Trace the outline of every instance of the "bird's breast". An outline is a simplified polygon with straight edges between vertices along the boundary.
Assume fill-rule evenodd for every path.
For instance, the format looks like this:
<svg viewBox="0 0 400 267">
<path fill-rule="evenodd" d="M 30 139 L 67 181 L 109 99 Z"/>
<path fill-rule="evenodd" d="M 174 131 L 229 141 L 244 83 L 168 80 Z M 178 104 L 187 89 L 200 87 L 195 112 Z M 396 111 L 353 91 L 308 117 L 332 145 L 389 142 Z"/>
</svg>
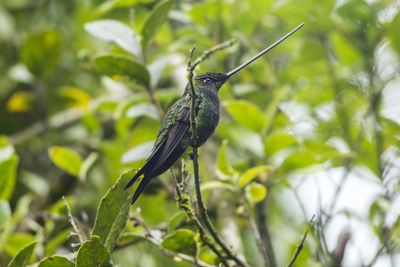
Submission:
<svg viewBox="0 0 400 267">
<path fill-rule="evenodd" d="M 200 146 L 214 133 L 217 126 L 219 122 L 220 114 L 220 104 L 219 99 L 217 94 L 212 92 L 200 92 L 201 100 L 198 109 L 196 118 L 197 122 L 197 132 L 199 139 Z"/>
</svg>

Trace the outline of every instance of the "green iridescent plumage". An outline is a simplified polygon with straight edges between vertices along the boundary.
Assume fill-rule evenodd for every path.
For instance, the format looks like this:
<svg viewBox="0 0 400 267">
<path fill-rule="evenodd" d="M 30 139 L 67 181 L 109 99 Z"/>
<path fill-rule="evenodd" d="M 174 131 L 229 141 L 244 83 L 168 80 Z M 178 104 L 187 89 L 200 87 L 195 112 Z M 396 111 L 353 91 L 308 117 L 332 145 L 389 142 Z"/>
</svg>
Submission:
<svg viewBox="0 0 400 267">
<path fill-rule="evenodd" d="M 173 165 L 191 144 L 190 117 L 191 95 L 187 87 L 182 97 L 169 108 L 162 125 L 160 129 L 151 154 L 145 164 L 126 186 L 127 188 L 134 184 L 141 175 L 145 175 L 144 176 L 132 199 L 132 203 L 134 203 L 151 179 L 161 174 Z M 213 134 L 219 122 L 220 106 L 218 95 L 218 91 L 228 78 L 227 74 L 219 73 L 210 72 L 200 74 L 194 77 L 194 86 L 196 94 L 196 115 L 198 138 L 198 144 L 201 145 Z"/>
<path fill-rule="evenodd" d="M 135 202 L 151 179 L 161 174 L 171 167 L 181 156 L 191 144 L 190 116 L 191 102 L 191 95 L 187 85 L 186 89 L 182 97 L 170 107 L 160 129 L 151 154 L 144 165 L 129 182 L 124 189 L 131 187 L 143 174 L 143 178 L 136 190 L 132 200 L 132 204 Z M 197 145 L 202 145 L 214 132 L 219 122 L 220 110 L 220 102 L 218 96 L 218 91 L 225 82 L 233 75 L 270 50 L 296 31 L 305 23 L 303 23 L 269 47 L 265 49 L 255 56 L 241 65 L 226 74 L 213 72 L 207 72 L 194 76 L 194 87 L 196 94 L 195 109 L 197 126 Z"/>
</svg>

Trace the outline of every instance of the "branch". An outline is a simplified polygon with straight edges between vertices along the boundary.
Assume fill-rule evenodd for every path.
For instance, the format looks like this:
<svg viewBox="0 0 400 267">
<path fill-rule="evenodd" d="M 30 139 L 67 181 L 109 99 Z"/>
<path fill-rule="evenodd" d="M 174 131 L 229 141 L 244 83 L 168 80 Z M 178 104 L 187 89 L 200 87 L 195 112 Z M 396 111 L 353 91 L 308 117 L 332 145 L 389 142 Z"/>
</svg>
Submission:
<svg viewBox="0 0 400 267">
<path fill-rule="evenodd" d="M 191 97 L 191 110 L 190 122 L 192 133 L 192 158 L 194 170 L 194 179 L 196 194 L 198 208 L 202 219 L 208 231 L 215 241 L 222 249 L 226 254 L 227 258 L 231 259 L 239 266 L 246 266 L 238 257 L 236 257 L 230 249 L 219 236 L 213 226 L 210 220 L 205 206 L 203 202 L 200 187 L 199 169 L 198 162 L 198 151 L 196 117 L 195 111 L 196 97 L 196 93 L 193 84 L 193 72 L 197 65 L 207 58 L 213 53 L 220 50 L 230 46 L 234 44 L 234 42 L 231 41 L 215 46 L 209 50 L 203 53 L 203 55 L 196 59 L 192 66 L 192 61 L 195 45 L 190 51 L 190 59 L 189 57 L 187 72 L 188 84 Z"/>
<path fill-rule="evenodd" d="M 170 170 L 174 180 L 177 195 L 177 199 L 176 199 L 178 207 L 184 210 L 191 221 L 195 224 L 198 229 L 200 236 L 201 241 L 211 249 L 217 256 L 221 262 L 225 266 L 229 266 L 224 257 L 212 242 L 206 231 L 202 225 L 199 219 L 195 214 L 192 209 L 190 203 L 190 198 L 188 194 L 184 191 L 185 177 L 184 172 L 182 172 L 182 181 L 180 184 L 177 180 L 172 168 Z"/>
<path fill-rule="evenodd" d="M 351 233 L 347 231 L 340 235 L 340 236 L 337 242 L 337 243 L 336 247 L 334 251 L 332 251 L 331 255 L 333 262 L 331 266 L 342 266 L 342 263 L 346 248 L 349 241 L 351 237 Z"/>
<path fill-rule="evenodd" d="M 134 223 L 143 227 L 144 228 L 146 233 L 144 237 L 146 241 L 147 240 L 151 242 L 160 248 L 163 252 L 165 254 L 171 257 L 175 257 L 181 259 L 181 260 L 189 262 L 201 267 L 214 267 L 196 258 L 180 253 L 173 252 L 166 249 L 161 246 L 159 239 L 159 237 L 153 235 L 151 229 L 145 224 L 143 219 L 141 218 L 141 214 L 140 209 L 137 210 L 138 214 L 138 217 L 133 217 L 130 219 L 134 220 Z M 136 243 L 137 242 L 133 242 L 129 245 Z"/>
<path fill-rule="evenodd" d="M 266 209 L 268 194 L 265 199 L 260 202 L 256 204 L 256 226 L 259 232 L 262 239 L 263 245 L 265 246 L 266 252 L 268 256 L 267 261 L 267 265 L 265 266 L 276 267 L 277 265 L 273 249 L 270 235 L 269 231 L 267 227 L 266 213 Z M 267 191 L 270 192 L 268 187 Z"/>
<path fill-rule="evenodd" d="M 288 267 L 292 267 L 297 258 L 301 251 L 304 245 L 305 240 L 310 229 L 312 225 L 313 221 L 315 217 L 315 215 L 314 214 L 308 223 L 307 223 L 305 231 L 302 239 L 298 245 L 294 255 L 293 256 L 289 264 L 288 263 Z"/>
<path fill-rule="evenodd" d="M 370 263 L 364 266 L 371 267 L 373 267 L 374 266 L 376 262 L 379 258 L 384 252 L 386 248 L 385 244 L 381 243 L 378 249 Z"/>
<path fill-rule="evenodd" d="M 70 222 L 74 230 L 74 232 L 71 232 L 71 236 L 77 236 L 79 240 L 79 244 L 73 244 L 73 247 L 77 247 L 81 245 L 83 243 L 83 239 L 79 230 L 75 222 L 71 212 L 71 209 L 65 197 L 66 196 L 61 197 L 63 198 L 65 205 L 67 209 L 67 214 Z"/>
<path fill-rule="evenodd" d="M 270 266 L 269 261 L 268 252 L 258 227 L 250 213 L 248 206 L 246 203 L 242 190 L 239 189 L 239 201 L 242 206 L 243 206 L 244 210 L 244 215 L 249 223 L 254 235 L 255 239 L 257 243 L 258 249 L 261 255 L 262 262 L 263 266 Z"/>
<path fill-rule="evenodd" d="M 206 50 L 201 56 L 197 58 L 193 64 L 191 64 L 192 57 L 193 55 L 192 54 L 195 48 L 195 45 L 191 50 L 191 54 L 188 65 L 189 71 L 193 73 L 193 72 L 198 65 L 203 61 L 207 59 L 209 56 L 218 51 L 223 50 L 230 47 L 236 43 L 238 41 L 233 39 L 216 45 L 211 48 L 210 50 Z M 191 81 L 190 79 L 187 80 Z"/>
</svg>

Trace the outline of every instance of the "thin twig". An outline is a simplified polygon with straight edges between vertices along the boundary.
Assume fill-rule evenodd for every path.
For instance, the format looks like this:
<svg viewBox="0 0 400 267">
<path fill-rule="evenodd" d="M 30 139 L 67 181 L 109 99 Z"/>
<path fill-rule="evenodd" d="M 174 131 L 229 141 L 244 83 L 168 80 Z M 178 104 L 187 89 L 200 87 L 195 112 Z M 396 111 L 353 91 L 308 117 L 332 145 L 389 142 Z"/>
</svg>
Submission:
<svg viewBox="0 0 400 267">
<path fill-rule="evenodd" d="M 177 202 L 178 206 L 184 210 L 191 221 L 195 224 L 199 231 L 201 241 L 211 249 L 217 256 L 221 262 L 225 266 L 229 266 L 225 259 L 225 258 L 212 242 L 206 231 L 198 218 L 194 213 L 190 205 L 190 199 L 188 194 L 181 190 L 185 190 L 183 186 L 185 181 L 185 176 L 183 171 L 182 174 L 182 181 L 180 184 L 177 180 L 172 168 L 170 169 L 174 180 L 177 196 Z"/>
<path fill-rule="evenodd" d="M 237 40 L 233 39 L 232 39 L 214 46 L 209 50 L 207 50 L 199 57 L 195 60 L 193 64 L 191 64 L 192 54 L 191 55 L 188 65 L 189 67 L 192 71 L 193 72 L 196 67 L 203 61 L 207 59 L 209 56 L 218 51 L 223 50 L 230 47 L 236 43 L 237 43 Z M 191 50 L 191 54 L 193 49 L 194 52 L 195 47 L 195 45 Z"/>
<path fill-rule="evenodd" d="M 80 245 L 83 243 L 83 239 L 77 226 L 72 215 L 70 206 L 69 205 L 65 197 L 66 196 L 61 197 L 63 198 L 65 205 L 67 209 L 67 214 L 70 222 L 74 230 L 73 236 L 74 235 L 76 235 L 78 237 Z"/>
<path fill-rule="evenodd" d="M 268 253 L 258 227 L 250 213 L 248 206 L 246 203 L 245 198 L 242 191 L 240 189 L 238 193 L 239 195 L 239 201 L 242 206 L 243 206 L 244 210 L 244 215 L 249 223 L 254 235 L 254 237 L 257 243 L 259 251 L 262 257 L 261 256 L 263 266 L 269 266 L 269 260 Z"/>
<path fill-rule="evenodd" d="M 347 246 L 348 243 L 351 237 L 351 233 L 346 231 L 340 235 L 338 240 L 337 243 L 336 248 L 332 251 L 331 255 L 333 262 L 331 266 L 342 266 L 342 263 L 343 259 Z"/>
<path fill-rule="evenodd" d="M 276 267 L 277 265 L 275 255 L 272 244 L 271 238 L 268 227 L 267 226 L 267 213 L 266 215 L 267 207 L 267 202 L 269 195 L 268 193 L 265 199 L 264 199 L 260 202 L 256 204 L 255 208 L 256 212 L 255 217 L 256 224 L 266 250 L 268 257 L 267 266 L 272 267 Z M 271 187 L 272 186 L 268 185 L 269 178 L 266 179 L 267 183 L 264 185 L 267 187 L 267 191 L 269 192 L 271 191 Z M 272 171 L 269 175 L 269 177 L 273 175 Z"/>
<path fill-rule="evenodd" d="M 268 227 L 267 228 L 266 212 L 266 208 L 268 195 L 267 194 L 267 198 L 256 204 L 256 209 L 255 207 L 256 213 L 255 215 L 256 219 L 256 226 L 260 234 L 263 245 L 265 248 L 267 255 L 267 266 L 272 267 L 276 267 L 277 265 L 275 255 L 272 244 L 271 238 Z M 266 190 L 269 191 L 269 189 Z"/>
<path fill-rule="evenodd" d="M 138 216 L 136 217 L 132 217 L 130 218 L 134 220 L 136 224 L 142 226 L 145 230 L 146 233 L 144 237 L 147 240 L 158 246 L 163 252 L 165 254 L 171 257 L 176 257 L 180 259 L 194 264 L 201 267 L 214 267 L 196 258 L 186 255 L 183 254 L 170 251 L 162 247 L 160 243 L 159 237 L 153 235 L 152 231 L 151 230 L 145 223 L 141 215 L 140 209 L 137 210 Z M 135 242 L 130 243 L 133 244 L 137 242 Z"/>
<path fill-rule="evenodd" d="M 298 245 L 296 249 L 295 253 L 292 258 L 288 266 L 289 267 L 293 266 L 293 265 L 301 251 L 304 245 L 305 240 L 313 222 L 313 220 L 315 217 L 315 215 L 314 214 L 308 223 L 307 223 L 305 231 L 302 239 Z"/>
<path fill-rule="evenodd" d="M 225 243 L 219 236 L 215 230 L 210 220 L 205 206 L 203 202 L 200 187 L 199 169 L 198 162 L 198 151 L 196 117 L 195 111 L 196 97 L 196 93 L 193 84 L 193 72 L 197 65 L 199 64 L 213 53 L 220 50 L 230 46 L 234 43 L 230 41 L 214 47 L 202 54 L 202 56 L 198 57 L 192 66 L 192 60 L 195 47 L 194 45 L 190 51 L 190 57 L 188 63 L 188 75 L 187 73 L 188 82 L 191 98 L 191 110 L 190 122 L 192 133 L 192 158 L 194 170 L 194 179 L 196 194 L 197 203 L 200 215 L 208 231 L 213 238 L 226 254 L 228 258 L 233 260 L 238 266 L 246 266 L 239 258 L 234 255 L 230 249 Z"/>
<path fill-rule="evenodd" d="M 386 248 L 385 244 L 381 243 L 378 249 L 370 263 L 364 266 L 371 267 L 373 267 L 374 266 L 376 262 L 383 253 L 384 252 Z"/>
</svg>

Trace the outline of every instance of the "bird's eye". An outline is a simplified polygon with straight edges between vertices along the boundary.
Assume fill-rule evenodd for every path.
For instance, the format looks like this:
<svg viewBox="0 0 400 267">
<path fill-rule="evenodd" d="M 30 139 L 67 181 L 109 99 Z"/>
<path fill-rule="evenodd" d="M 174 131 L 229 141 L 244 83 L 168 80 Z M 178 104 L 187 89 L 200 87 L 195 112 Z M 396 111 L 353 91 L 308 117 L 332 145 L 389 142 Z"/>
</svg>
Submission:
<svg viewBox="0 0 400 267">
<path fill-rule="evenodd" d="M 202 82 L 206 84 L 211 82 L 211 79 L 210 78 L 206 78 L 203 80 L 204 81 Z"/>
</svg>

